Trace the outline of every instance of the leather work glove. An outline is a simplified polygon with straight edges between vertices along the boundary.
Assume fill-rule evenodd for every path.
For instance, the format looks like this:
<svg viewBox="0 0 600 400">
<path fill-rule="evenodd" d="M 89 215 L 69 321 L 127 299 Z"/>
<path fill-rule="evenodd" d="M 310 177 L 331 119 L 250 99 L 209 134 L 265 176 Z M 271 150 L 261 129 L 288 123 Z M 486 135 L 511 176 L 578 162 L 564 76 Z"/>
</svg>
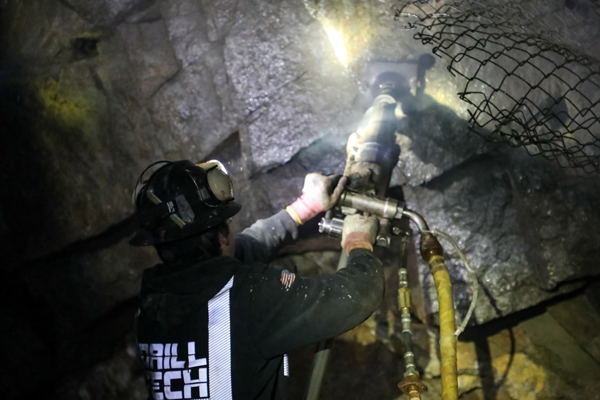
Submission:
<svg viewBox="0 0 600 400">
<path fill-rule="evenodd" d="M 345 217 L 344 222 L 341 243 L 347 254 L 354 248 L 364 248 L 373 251 L 373 244 L 375 243 L 379 220 L 374 216 L 366 217 L 360 214 L 356 214 Z"/>
<path fill-rule="evenodd" d="M 337 175 L 326 176 L 318 173 L 311 173 L 305 176 L 305 181 L 301 196 L 296 201 L 286 208 L 288 212 L 297 225 L 300 225 L 322 212 L 330 209 L 337 203 L 347 181 L 347 177 L 341 177 Z"/>
</svg>

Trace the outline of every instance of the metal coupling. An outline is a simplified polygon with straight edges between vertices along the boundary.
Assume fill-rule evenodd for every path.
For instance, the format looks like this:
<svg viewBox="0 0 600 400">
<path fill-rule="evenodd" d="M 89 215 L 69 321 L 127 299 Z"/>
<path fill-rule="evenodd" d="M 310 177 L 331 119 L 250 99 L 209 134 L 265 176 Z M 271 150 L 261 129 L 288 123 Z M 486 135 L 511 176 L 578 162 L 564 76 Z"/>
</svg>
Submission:
<svg viewBox="0 0 600 400">
<path fill-rule="evenodd" d="M 398 274 L 399 276 L 399 287 L 403 288 L 408 287 L 407 272 L 406 268 L 399 268 Z"/>
<path fill-rule="evenodd" d="M 391 236 L 392 232 L 391 229 L 391 225 L 388 219 L 383 218 L 379 220 L 379 227 L 376 239 L 376 244 L 381 247 L 389 248 L 391 241 Z"/>
<path fill-rule="evenodd" d="M 401 318 L 402 326 L 402 332 L 404 333 L 406 332 L 411 333 L 411 317 L 410 313 L 403 313 Z"/>
<path fill-rule="evenodd" d="M 341 238 L 342 236 L 344 221 L 343 219 L 335 218 L 327 219 L 329 218 L 322 218 L 318 225 L 319 227 L 319 232 L 328 234 L 331 237 L 337 238 Z"/>
<path fill-rule="evenodd" d="M 397 216 L 398 210 L 403 208 L 403 205 L 396 200 L 391 198 L 379 198 L 353 192 L 345 191 L 342 195 L 338 204 L 343 207 L 354 209 L 376 215 L 382 218 L 393 219 Z"/>
<path fill-rule="evenodd" d="M 406 365 L 406 372 L 404 375 L 406 376 L 418 374 L 416 370 L 415 359 L 414 353 L 412 352 L 405 352 L 404 357 Z"/>
</svg>

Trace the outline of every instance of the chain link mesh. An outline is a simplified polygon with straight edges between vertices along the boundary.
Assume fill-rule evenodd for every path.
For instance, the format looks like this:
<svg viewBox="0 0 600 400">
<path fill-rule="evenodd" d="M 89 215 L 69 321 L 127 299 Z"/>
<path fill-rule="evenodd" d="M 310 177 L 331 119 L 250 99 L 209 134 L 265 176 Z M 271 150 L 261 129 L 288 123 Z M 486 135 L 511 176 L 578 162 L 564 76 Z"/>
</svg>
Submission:
<svg viewBox="0 0 600 400">
<path fill-rule="evenodd" d="M 414 38 L 433 47 L 433 53 L 448 60 L 448 71 L 465 84 L 458 97 L 469 104 L 470 129 L 490 142 L 502 142 L 514 147 L 525 147 L 530 155 L 538 155 L 580 171 L 600 172 L 600 64 L 592 53 L 598 46 L 600 19 L 600 6 L 587 0 L 547 1 L 490 1 L 482 2 L 467 0 L 401 0 L 395 16 L 406 28 L 415 30 Z"/>
</svg>

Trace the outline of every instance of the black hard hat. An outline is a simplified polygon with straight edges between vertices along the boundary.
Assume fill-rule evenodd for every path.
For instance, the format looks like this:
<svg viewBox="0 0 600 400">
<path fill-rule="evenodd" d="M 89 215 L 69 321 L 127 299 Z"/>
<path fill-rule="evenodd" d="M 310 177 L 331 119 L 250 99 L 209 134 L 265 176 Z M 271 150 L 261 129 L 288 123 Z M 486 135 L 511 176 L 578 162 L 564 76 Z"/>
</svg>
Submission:
<svg viewBox="0 0 600 400">
<path fill-rule="evenodd" d="M 225 221 L 240 211 L 241 205 L 233 200 L 233 185 L 223 165 L 216 160 L 197 165 L 187 160 L 173 162 L 165 161 L 152 164 L 144 172 L 154 165 L 162 163 L 166 164 L 153 173 L 148 180 L 142 182 L 144 173 L 140 177 L 134 193 L 136 207 L 140 220 L 140 229 L 130 241 L 132 246 L 144 246 L 165 243 L 203 232 Z"/>
</svg>

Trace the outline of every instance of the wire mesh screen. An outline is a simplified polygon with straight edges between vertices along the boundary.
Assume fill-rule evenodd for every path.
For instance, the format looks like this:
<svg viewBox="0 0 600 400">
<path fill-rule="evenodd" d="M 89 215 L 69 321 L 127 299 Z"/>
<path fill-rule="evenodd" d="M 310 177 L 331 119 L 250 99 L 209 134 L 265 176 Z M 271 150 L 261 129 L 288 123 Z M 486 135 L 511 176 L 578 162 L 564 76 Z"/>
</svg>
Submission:
<svg viewBox="0 0 600 400">
<path fill-rule="evenodd" d="M 469 104 L 471 130 L 491 142 L 503 142 L 515 147 L 525 147 L 530 155 L 538 155 L 581 171 L 600 172 L 600 65 L 592 53 L 597 47 L 600 7 L 587 0 L 547 1 L 490 1 L 480 2 L 468 0 L 401 0 L 396 13 L 396 19 L 415 32 L 414 38 L 432 46 L 435 54 L 449 61 L 448 70 L 464 83 L 464 89 L 458 93 L 459 98 Z"/>
</svg>

